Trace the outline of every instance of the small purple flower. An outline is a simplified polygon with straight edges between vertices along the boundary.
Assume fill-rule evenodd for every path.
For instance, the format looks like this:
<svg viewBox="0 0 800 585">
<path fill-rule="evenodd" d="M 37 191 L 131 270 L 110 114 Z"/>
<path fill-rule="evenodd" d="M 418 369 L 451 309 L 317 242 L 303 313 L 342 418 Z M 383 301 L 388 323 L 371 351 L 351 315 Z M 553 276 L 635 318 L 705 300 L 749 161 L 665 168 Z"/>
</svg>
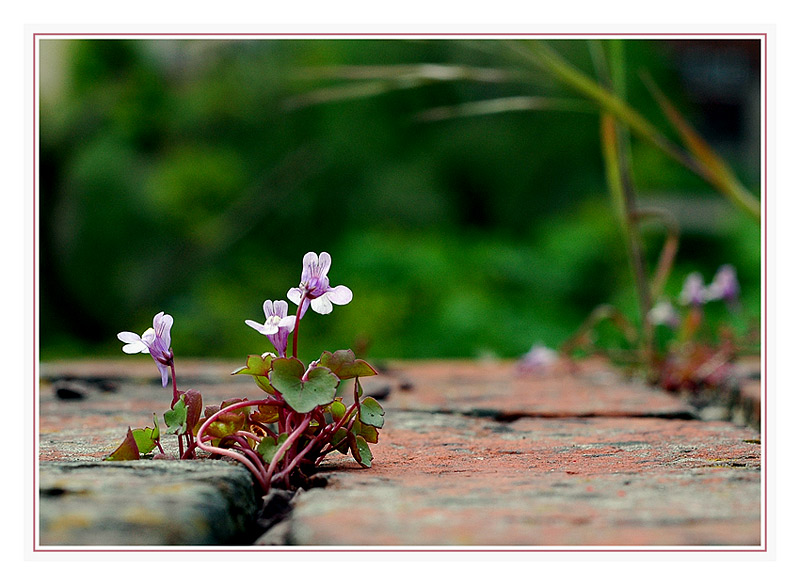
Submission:
<svg viewBox="0 0 800 585">
<path fill-rule="evenodd" d="M 329 314 L 333 309 L 332 304 L 343 305 L 348 304 L 352 299 L 353 295 L 351 290 L 342 284 L 331 288 L 327 274 L 331 265 L 331 256 L 326 252 L 322 252 L 318 257 L 316 253 L 310 252 L 303 257 L 303 268 L 300 285 L 288 291 L 287 296 L 291 301 L 300 306 L 300 318 L 303 317 L 309 305 L 316 312 L 320 314 Z"/>
<path fill-rule="evenodd" d="M 251 320 L 246 320 L 245 323 L 268 338 L 277 351 L 280 357 L 285 357 L 288 343 L 289 334 L 294 330 L 296 316 L 287 316 L 288 310 L 288 302 L 281 300 L 276 301 L 266 300 L 263 305 L 263 308 L 266 319 L 263 325 Z"/>
<path fill-rule="evenodd" d="M 550 369 L 550 367 L 556 363 L 558 356 L 557 352 L 541 344 L 535 344 L 519 361 L 517 365 L 520 371 L 527 373 L 543 373 Z"/>
<path fill-rule="evenodd" d="M 667 301 L 660 301 L 648 312 L 648 320 L 654 325 L 664 325 L 672 329 L 678 328 L 679 322 L 679 317 L 675 309 L 671 303 Z"/>
<path fill-rule="evenodd" d="M 693 272 L 686 277 L 679 299 L 680 303 L 684 305 L 690 305 L 698 307 L 706 302 L 707 296 L 702 276 L 699 272 Z"/>
<path fill-rule="evenodd" d="M 141 336 L 129 331 L 120 332 L 117 336 L 119 340 L 125 343 L 122 349 L 126 354 L 145 353 L 150 353 L 154 360 L 161 374 L 163 387 L 166 387 L 169 373 L 169 368 L 173 363 L 173 353 L 170 347 L 171 342 L 170 331 L 173 324 L 173 319 L 171 315 L 160 312 L 153 318 L 153 327 L 146 330 Z"/>
<path fill-rule="evenodd" d="M 724 300 L 730 308 L 738 304 L 740 289 L 737 278 L 735 268 L 730 265 L 723 265 L 718 270 L 713 280 L 707 290 L 707 295 L 709 300 Z"/>
</svg>

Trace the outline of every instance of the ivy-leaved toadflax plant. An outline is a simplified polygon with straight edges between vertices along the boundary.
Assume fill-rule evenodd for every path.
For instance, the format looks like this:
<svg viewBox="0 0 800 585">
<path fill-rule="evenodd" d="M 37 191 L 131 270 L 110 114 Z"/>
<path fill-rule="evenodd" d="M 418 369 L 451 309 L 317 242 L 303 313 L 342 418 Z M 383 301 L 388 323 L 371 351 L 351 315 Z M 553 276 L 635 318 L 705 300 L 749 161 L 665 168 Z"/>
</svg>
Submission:
<svg viewBox="0 0 800 585">
<path fill-rule="evenodd" d="M 248 355 L 245 365 L 231 374 L 252 376 L 257 386 L 267 396 L 254 399 L 231 398 L 218 405 L 203 406 L 202 397 L 194 390 L 178 392 L 170 334 L 173 318 L 162 312 L 155 316 L 153 326 L 140 336 L 129 331 L 118 334 L 125 353 L 150 353 L 156 363 L 165 387 L 170 373 L 173 381 L 173 399 L 170 410 L 164 413 L 165 434 L 177 434 L 180 459 L 192 458 L 204 453 L 232 458 L 248 467 L 265 493 L 277 483 L 287 488 L 302 486 L 327 455 L 334 451 L 349 454 L 363 467 L 370 467 L 373 461 L 369 444 L 376 444 L 384 421 L 384 410 L 374 398 L 364 396 L 360 378 L 378 374 L 375 369 L 351 350 L 326 351 L 307 366 L 297 356 L 299 326 L 309 307 L 316 313 L 324 315 L 332 312 L 333 304 L 345 305 L 352 301 L 353 292 L 345 285 L 331 286 L 327 275 L 331 266 L 330 254 L 309 252 L 304 256 L 300 284 L 288 291 L 287 296 L 298 307 L 295 315 L 289 315 L 289 304 L 284 300 L 266 300 L 263 304 L 265 322 L 246 320 L 246 324 L 266 337 L 275 351 Z M 125 440 L 106 460 L 138 459 L 158 448 L 158 458 L 169 458 L 161 443 L 161 431 L 158 419 L 154 414 L 154 426 L 129 430 Z M 289 335 L 293 338 L 291 356 L 287 356 Z"/>
</svg>

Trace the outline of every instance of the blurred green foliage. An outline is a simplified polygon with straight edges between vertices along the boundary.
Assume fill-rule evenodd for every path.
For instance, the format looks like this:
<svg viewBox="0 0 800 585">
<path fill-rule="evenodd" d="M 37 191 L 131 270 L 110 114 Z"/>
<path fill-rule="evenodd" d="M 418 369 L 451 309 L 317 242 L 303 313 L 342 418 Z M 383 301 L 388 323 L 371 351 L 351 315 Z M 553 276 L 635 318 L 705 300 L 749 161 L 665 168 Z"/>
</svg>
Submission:
<svg viewBox="0 0 800 585">
<path fill-rule="evenodd" d="M 548 111 L 516 112 L 424 123 L 414 117 L 431 108 L 512 95 L 573 96 L 545 76 L 508 84 L 454 82 L 383 92 L 371 97 L 287 108 L 288 99 L 343 82 L 314 76 L 311 66 L 455 63 L 497 68 L 511 66 L 494 41 L 322 40 L 46 40 L 41 43 L 40 192 L 41 357 L 45 359 L 74 356 L 120 355 L 117 331 L 144 331 L 159 310 L 174 315 L 173 344 L 177 356 L 235 357 L 271 349 L 267 340 L 243 324 L 245 319 L 261 320 L 264 299 L 280 299 L 299 282 L 303 253 L 327 251 L 332 255 L 331 283 L 350 286 L 355 300 L 325 317 L 310 313 L 304 323 L 301 359 L 349 346 L 375 357 L 518 356 L 538 341 L 555 347 L 567 338 L 598 303 L 613 302 L 635 318 L 635 295 L 622 241 L 604 182 L 597 113 Z M 760 303 L 760 229 L 693 175 L 647 145 L 633 141 L 634 176 L 643 199 L 663 196 L 690 205 L 676 267 L 666 291 L 676 296 L 686 273 L 699 269 L 709 281 L 718 265 L 731 262 L 739 271 L 746 311 L 758 318 Z M 674 44 L 657 41 L 629 41 L 629 102 L 668 132 L 656 106 L 636 76 L 645 68 L 702 132 L 703 118 L 684 86 Z M 744 145 L 727 142 L 722 149 L 742 179 L 757 192 L 759 165 Z M 593 71 L 584 41 L 555 41 L 552 46 L 582 70 Z M 649 260 L 654 264 L 662 238 L 655 227 L 647 237 Z"/>
</svg>

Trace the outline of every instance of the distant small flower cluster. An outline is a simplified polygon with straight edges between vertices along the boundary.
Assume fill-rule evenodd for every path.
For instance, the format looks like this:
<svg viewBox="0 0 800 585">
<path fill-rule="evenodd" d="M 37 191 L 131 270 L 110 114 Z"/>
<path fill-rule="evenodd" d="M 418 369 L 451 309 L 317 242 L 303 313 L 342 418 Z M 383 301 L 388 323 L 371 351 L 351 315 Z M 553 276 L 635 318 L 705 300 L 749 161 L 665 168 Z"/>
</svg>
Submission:
<svg viewBox="0 0 800 585">
<path fill-rule="evenodd" d="M 568 361 L 576 350 L 602 353 L 618 363 L 643 366 L 651 382 L 669 390 L 691 390 L 718 385 L 729 377 L 738 346 L 734 324 L 742 329 L 741 293 L 736 271 L 732 265 L 726 264 L 719 268 L 710 283 L 706 285 L 700 272 L 692 272 L 686 278 L 676 299 L 660 298 L 647 313 L 647 321 L 650 326 L 650 350 L 644 353 L 633 348 L 637 340 L 634 327 L 623 313 L 613 306 L 603 305 L 597 307 L 575 335 L 562 345 L 559 352 L 537 343 L 515 363 L 519 374 L 543 375 L 553 373 L 560 356 Z M 623 341 L 609 347 L 599 347 L 596 326 L 602 321 L 610 322 L 617 333 L 623 334 Z M 712 303 L 723 303 L 727 311 L 720 324 L 719 314 L 713 315 Z"/>
<path fill-rule="evenodd" d="M 679 298 L 681 305 L 699 306 L 711 301 L 722 300 L 732 308 L 738 306 L 740 291 L 735 268 L 730 265 L 724 265 L 719 268 L 712 281 L 706 288 L 702 276 L 699 272 L 694 272 L 688 275 L 685 281 Z"/>
<path fill-rule="evenodd" d="M 517 363 L 517 369 L 524 374 L 544 374 L 549 373 L 551 369 L 558 360 L 558 353 L 554 350 L 542 344 L 538 343 L 532 346 L 530 350 L 519 359 Z"/>
<path fill-rule="evenodd" d="M 711 303 L 720 302 L 725 304 L 731 317 L 740 313 L 740 288 L 735 268 L 728 264 L 720 266 L 709 285 L 705 284 L 700 272 L 692 272 L 686 278 L 678 298 L 678 305 L 685 307 L 683 315 L 667 300 L 660 300 L 647 315 L 652 325 L 670 332 L 666 335 L 657 331 L 653 358 L 657 369 L 657 384 L 668 390 L 693 389 L 720 384 L 730 374 L 732 361 L 736 352 L 731 328 L 724 324 L 712 332 L 704 308 Z"/>
<path fill-rule="evenodd" d="M 303 257 L 303 267 L 299 286 L 288 290 L 287 298 L 297 305 L 296 315 L 288 315 L 289 305 L 285 300 L 267 300 L 263 302 L 264 323 L 245 319 L 246 324 L 267 338 L 276 351 L 249 355 L 245 365 L 232 373 L 250 375 L 267 397 L 255 400 L 233 399 L 203 409 L 202 398 L 195 390 L 179 392 L 175 376 L 175 362 L 171 344 L 172 316 L 161 312 L 154 317 L 153 326 L 140 335 L 127 331 L 117 334 L 126 354 L 150 353 L 160 373 L 163 387 L 172 378 L 173 398 L 170 410 L 164 413 L 165 434 L 177 435 L 180 459 L 195 458 L 197 449 L 216 455 L 231 457 L 249 468 L 265 492 L 280 481 L 288 488 L 302 484 L 327 454 L 335 450 L 351 454 L 362 467 L 370 467 L 372 460 L 369 444 L 377 443 L 385 412 L 374 398 L 364 395 L 359 378 L 377 374 L 376 370 L 349 350 L 325 352 L 307 367 L 297 358 L 299 326 L 309 307 L 318 314 L 329 314 L 335 305 L 346 305 L 353 299 L 352 291 L 344 285 L 331 286 L 328 278 L 331 262 L 330 254 L 309 252 Z M 112 460 L 138 459 L 158 448 L 158 458 L 169 458 L 162 445 L 162 434 L 158 418 L 154 415 L 153 426 L 129 430 L 125 440 L 107 459 Z M 345 405 L 343 382 L 353 379 L 352 404 Z M 290 334 L 293 338 L 291 357 L 287 355 Z"/>
<path fill-rule="evenodd" d="M 680 305 L 698 309 L 709 302 L 722 301 L 732 310 L 737 310 L 739 306 L 740 289 L 735 268 L 730 265 L 724 265 L 719 268 L 712 281 L 707 287 L 704 283 L 702 275 L 698 272 L 692 272 L 686 278 L 678 299 Z M 680 320 L 677 310 L 668 300 L 661 300 L 653 306 L 648 315 L 650 322 L 654 325 L 664 325 L 674 329 L 678 327 Z"/>
</svg>

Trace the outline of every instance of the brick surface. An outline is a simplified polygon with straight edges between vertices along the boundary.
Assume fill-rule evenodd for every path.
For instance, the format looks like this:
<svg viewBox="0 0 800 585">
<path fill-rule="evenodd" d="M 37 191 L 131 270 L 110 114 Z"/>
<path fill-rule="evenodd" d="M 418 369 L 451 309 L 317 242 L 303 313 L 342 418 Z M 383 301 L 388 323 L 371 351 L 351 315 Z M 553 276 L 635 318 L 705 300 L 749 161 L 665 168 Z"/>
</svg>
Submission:
<svg viewBox="0 0 800 585">
<path fill-rule="evenodd" d="M 279 527 L 284 543 L 336 545 L 566 546 L 581 545 L 651 546 L 758 545 L 760 541 L 760 449 L 753 431 L 725 423 L 648 418 L 520 419 L 509 424 L 464 416 L 390 411 L 379 444 L 373 449 L 375 457 L 372 469 L 364 470 L 342 458 L 327 465 L 328 487 L 299 494 L 289 523 Z"/>
<path fill-rule="evenodd" d="M 385 403 L 396 409 L 469 413 L 500 417 L 533 416 L 563 417 L 568 416 L 655 416 L 691 417 L 691 409 L 677 397 L 651 389 L 640 383 L 626 382 L 617 374 L 592 362 L 582 365 L 577 373 L 557 372 L 548 376 L 519 375 L 512 362 L 415 362 L 390 369 L 388 373 L 398 390 L 391 392 Z M 380 380 L 376 379 L 371 383 L 378 385 Z"/>
<path fill-rule="evenodd" d="M 46 462 L 40 464 L 40 543 L 44 546 L 126 546 L 215 545 L 246 544 L 251 541 L 254 518 L 259 506 L 250 474 L 244 468 L 225 461 L 191 461 L 69 462 Z"/>
<path fill-rule="evenodd" d="M 161 388 L 160 379 L 147 374 L 158 373 L 151 362 L 148 369 L 133 373 L 133 378 L 111 378 L 95 363 L 89 363 L 84 371 L 71 364 L 62 375 L 57 375 L 52 367 L 48 368 L 49 376 L 41 381 L 39 409 L 39 460 L 95 460 L 109 454 L 123 441 L 127 428 L 153 427 L 153 414 L 158 416 L 163 431 L 163 413 L 169 409 L 172 396 L 171 387 Z M 228 398 L 260 397 L 264 394 L 248 376 L 229 376 L 234 367 L 222 366 L 190 367 L 189 372 L 203 372 L 205 376 L 179 377 L 181 382 L 186 379 L 192 384 L 181 385 L 181 391 L 192 387 L 202 393 L 205 404 L 217 404 Z M 80 393 L 82 398 L 58 399 L 58 390 L 65 387 Z M 165 445 L 174 446 L 177 454 L 177 442 L 174 436 L 164 436 Z M 117 369 L 117 375 L 127 370 Z"/>
<path fill-rule="evenodd" d="M 697 412 L 677 397 L 627 381 L 597 362 L 583 363 L 577 373 L 556 372 L 547 376 L 517 377 L 513 364 L 501 362 L 411 362 L 382 364 L 382 375 L 363 380 L 366 393 L 377 395 L 386 410 L 386 425 L 374 450 L 374 467 L 365 470 L 338 453 L 328 459 L 320 475 L 328 486 L 297 493 L 290 515 L 256 541 L 262 545 L 423 546 L 759 546 L 761 535 L 760 433 L 753 427 L 693 418 Z M 42 544 L 189 544 L 232 543 L 248 539 L 246 515 L 255 515 L 257 498 L 246 470 L 227 461 L 146 461 L 118 464 L 100 461 L 121 442 L 127 427 L 148 426 L 168 408 L 172 390 L 162 388 L 151 360 L 142 359 L 42 364 L 39 420 Z M 263 395 L 248 376 L 229 376 L 238 362 L 181 361 L 178 372 L 181 388 L 201 391 L 208 405 L 232 397 L 256 398 Z M 152 481 L 143 477 L 152 472 L 167 489 L 152 490 Z M 140 518 L 139 525 L 120 522 L 120 510 L 130 504 L 123 518 Z M 757 389 L 748 387 L 755 409 L 760 403 Z M 176 452 L 173 437 L 165 437 L 165 447 Z M 226 525 L 223 516 L 235 518 Z"/>
</svg>

